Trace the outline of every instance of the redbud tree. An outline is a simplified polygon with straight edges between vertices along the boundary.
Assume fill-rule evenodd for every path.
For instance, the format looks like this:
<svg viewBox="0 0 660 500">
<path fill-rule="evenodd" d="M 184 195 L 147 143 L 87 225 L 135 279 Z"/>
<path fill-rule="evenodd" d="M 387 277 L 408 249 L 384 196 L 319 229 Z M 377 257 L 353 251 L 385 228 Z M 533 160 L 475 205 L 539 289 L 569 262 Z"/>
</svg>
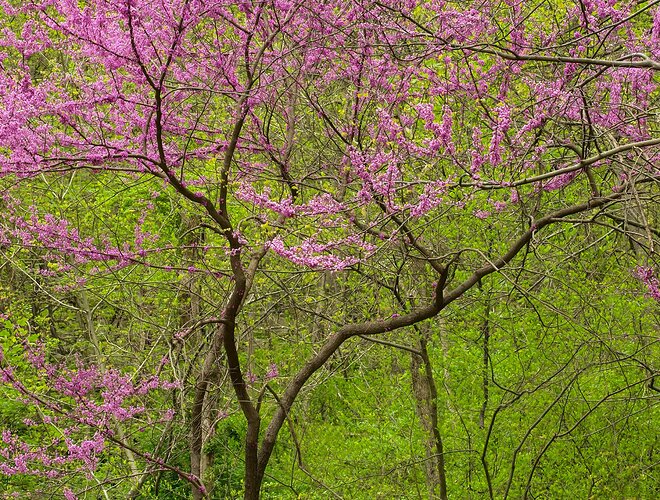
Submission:
<svg viewBox="0 0 660 500">
<path fill-rule="evenodd" d="M 278 437 L 303 387 L 349 339 L 398 331 L 404 339 L 410 327 L 435 317 L 490 275 L 527 262 L 521 256 L 546 245 L 549 232 L 577 224 L 613 224 L 633 239 L 639 267 L 624 268 L 626 279 L 640 278 L 657 299 L 653 221 L 660 162 L 657 73 L 660 68 L 660 10 L 657 3 L 602 0 L 567 2 L 396 0 L 367 1 L 225 0 L 2 0 L 0 52 L 0 169 L 3 185 L 2 246 L 5 258 L 39 254 L 33 278 L 53 299 L 83 314 L 94 309 L 69 297 L 105 296 L 101 290 L 135 290 L 156 276 L 162 288 L 171 283 L 203 283 L 186 300 L 203 304 L 177 323 L 165 324 L 145 309 L 141 328 L 159 331 L 171 356 L 195 348 L 179 385 L 159 378 L 125 379 L 98 350 L 92 369 L 72 360 L 59 365 L 39 359 L 30 365 L 39 373 L 54 377 L 49 391 L 69 401 L 66 410 L 17 378 L 5 358 L 2 379 L 43 412 L 58 413 L 87 438 L 58 457 L 17 442 L 7 433 L 4 474 L 47 472 L 77 459 L 91 472 L 104 446 L 117 446 L 147 465 L 144 475 L 169 467 L 190 483 L 195 498 L 204 498 L 212 485 L 204 483 L 204 417 L 220 365 L 226 366 L 234 400 L 246 423 L 244 497 L 257 499 Z M 360 282 L 352 302 L 371 300 L 380 293 L 415 294 L 414 307 L 381 300 L 371 312 L 328 323 L 286 373 L 266 362 L 260 383 L 255 382 L 253 320 L 259 288 L 277 267 L 286 272 Z M 137 450 L 116 431 L 148 410 L 132 401 L 155 389 L 183 390 L 190 461 L 186 467 L 172 466 L 164 455 Z M 145 343 L 143 370 L 166 374 L 169 361 L 149 360 L 153 350 Z M 186 214 L 185 230 L 175 234 L 166 230 L 173 213 Z M 494 236 L 487 247 L 471 236 L 487 228 Z M 10 462 L 19 454 L 22 466 Z"/>
</svg>

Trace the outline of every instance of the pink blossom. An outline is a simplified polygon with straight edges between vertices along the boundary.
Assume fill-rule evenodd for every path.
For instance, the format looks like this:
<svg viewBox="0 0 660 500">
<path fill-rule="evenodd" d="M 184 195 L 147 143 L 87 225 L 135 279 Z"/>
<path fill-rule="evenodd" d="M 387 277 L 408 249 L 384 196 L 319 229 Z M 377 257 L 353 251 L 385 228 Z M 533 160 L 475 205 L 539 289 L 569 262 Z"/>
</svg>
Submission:
<svg viewBox="0 0 660 500">
<path fill-rule="evenodd" d="M 66 488 L 63 490 L 63 494 L 66 500 L 77 500 L 77 496 L 73 493 L 73 491 L 68 488 Z"/>
<path fill-rule="evenodd" d="M 490 200 L 490 202 L 494 208 L 497 212 L 501 212 L 506 209 L 507 205 L 507 203 L 503 201 Z"/>
<path fill-rule="evenodd" d="M 275 363 L 271 363 L 268 370 L 265 375 L 265 380 L 268 381 L 278 377 L 279 375 L 278 367 Z"/>
<path fill-rule="evenodd" d="M 650 267 L 646 267 L 640 266 L 636 268 L 635 273 L 636 277 L 642 281 L 646 286 L 648 290 L 648 296 L 653 299 L 660 302 L 660 280 L 656 276 L 654 270 Z"/>
<path fill-rule="evenodd" d="M 576 170 L 577 171 L 570 172 L 563 174 L 558 175 L 552 178 L 542 186 L 545 191 L 551 191 L 561 189 L 571 184 L 576 177 L 580 172 Z"/>
</svg>

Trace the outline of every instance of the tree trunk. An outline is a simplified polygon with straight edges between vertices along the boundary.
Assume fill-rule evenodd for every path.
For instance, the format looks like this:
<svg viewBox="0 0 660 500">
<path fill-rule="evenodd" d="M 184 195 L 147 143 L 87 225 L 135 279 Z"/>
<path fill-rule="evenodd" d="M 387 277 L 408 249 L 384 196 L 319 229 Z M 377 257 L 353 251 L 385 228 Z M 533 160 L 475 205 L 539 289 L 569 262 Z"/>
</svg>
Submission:
<svg viewBox="0 0 660 500">
<path fill-rule="evenodd" d="M 438 427 L 437 408 L 437 391 L 433 377 L 432 368 L 427 349 L 427 342 L 420 330 L 416 329 L 420 335 L 419 340 L 419 350 L 421 355 L 411 354 L 412 387 L 418 416 L 425 434 L 424 442 L 426 455 L 425 468 L 427 485 L 429 492 L 429 498 L 447 500 L 446 474 L 444 460 L 443 444 Z"/>
<path fill-rule="evenodd" d="M 194 399 L 191 416 L 191 433 L 190 450 L 191 474 L 197 477 L 201 483 L 204 473 L 204 465 L 208 462 L 203 451 L 205 436 L 203 421 L 205 412 L 205 403 L 208 391 L 208 386 L 215 370 L 215 366 L 219 358 L 219 347 L 222 343 L 222 332 L 218 332 L 215 337 L 214 344 L 208 353 L 205 359 L 201 374 L 195 387 Z M 198 487 L 193 485 L 192 492 L 194 500 L 202 500 L 205 496 L 204 492 Z"/>
<path fill-rule="evenodd" d="M 263 474 L 258 471 L 258 442 L 260 426 L 260 419 L 258 418 L 248 420 L 248 427 L 246 437 L 246 443 L 245 458 L 246 462 L 245 479 L 244 500 L 259 500 L 260 489 L 263 478 Z"/>
<path fill-rule="evenodd" d="M 488 408 L 489 398 L 489 381 L 490 377 L 489 366 L 489 362 L 490 336 L 491 334 L 489 318 L 490 310 L 490 296 L 488 296 L 486 302 L 485 314 L 481 329 L 483 342 L 482 347 L 482 378 L 483 400 L 479 415 L 479 425 L 481 429 L 484 429 L 486 412 Z"/>
</svg>

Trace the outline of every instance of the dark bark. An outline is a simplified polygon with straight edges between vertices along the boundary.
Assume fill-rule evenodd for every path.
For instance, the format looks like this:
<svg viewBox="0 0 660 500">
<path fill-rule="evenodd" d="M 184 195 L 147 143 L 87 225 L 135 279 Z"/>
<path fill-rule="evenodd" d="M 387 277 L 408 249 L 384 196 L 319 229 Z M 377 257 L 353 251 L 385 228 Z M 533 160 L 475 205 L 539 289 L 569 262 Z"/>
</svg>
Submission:
<svg viewBox="0 0 660 500">
<path fill-rule="evenodd" d="M 427 348 L 427 341 L 423 336 L 423 332 L 419 331 L 419 355 L 411 355 L 411 365 L 413 392 L 416 402 L 417 413 L 426 435 L 424 442 L 425 446 L 426 458 L 425 463 L 427 484 L 429 491 L 429 498 L 447 500 L 447 486 L 443 444 L 438 424 L 438 400 L 437 389 Z"/>
<path fill-rule="evenodd" d="M 203 423 L 205 402 L 208 390 L 208 386 L 216 370 L 216 366 L 219 361 L 223 335 L 220 333 L 214 337 L 214 345 L 212 346 L 205 359 L 201 374 L 195 387 L 194 398 L 191 415 L 191 447 L 190 449 L 191 473 L 202 481 L 204 473 L 204 458 L 203 454 L 204 434 Z M 200 500 L 204 498 L 204 493 L 197 487 L 193 484 L 193 500 Z"/>
<path fill-rule="evenodd" d="M 482 331 L 482 345 L 483 349 L 482 364 L 482 380 L 483 400 L 479 415 L 479 425 L 482 430 L 485 424 L 485 415 L 487 410 L 489 399 L 489 382 L 490 378 L 489 371 L 489 360 L 490 338 L 491 333 L 490 328 L 489 316 L 490 312 L 490 298 L 488 298 L 486 302 L 485 314 L 481 329 Z"/>
</svg>

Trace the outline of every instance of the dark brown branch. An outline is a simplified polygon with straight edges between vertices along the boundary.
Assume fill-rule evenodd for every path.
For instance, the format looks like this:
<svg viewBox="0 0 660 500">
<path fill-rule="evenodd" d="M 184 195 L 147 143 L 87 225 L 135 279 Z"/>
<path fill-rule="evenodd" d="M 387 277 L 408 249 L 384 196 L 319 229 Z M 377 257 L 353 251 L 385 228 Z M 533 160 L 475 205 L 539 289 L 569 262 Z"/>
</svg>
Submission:
<svg viewBox="0 0 660 500">
<path fill-rule="evenodd" d="M 463 295 L 484 277 L 505 267 L 531 239 L 536 232 L 562 218 L 603 206 L 622 197 L 624 193 L 615 193 L 610 196 L 591 199 L 585 203 L 554 212 L 540 219 L 515 242 L 505 254 L 475 271 L 470 277 L 457 287 L 444 294 L 442 288 L 446 279 L 447 267 L 439 283 L 435 286 L 435 297 L 431 304 L 406 314 L 384 320 L 378 320 L 348 325 L 331 335 L 315 356 L 310 359 L 293 377 L 281 398 L 281 406 L 272 418 L 265 432 L 259 452 L 258 465 L 259 474 L 262 478 L 275 444 L 277 436 L 289 410 L 306 382 L 317 370 L 321 368 L 345 341 L 352 337 L 380 334 L 415 324 L 435 316 L 446 306 Z"/>
<path fill-rule="evenodd" d="M 417 356 L 422 356 L 421 352 L 413 348 L 406 346 L 394 343 L 379 339 L 368 337 L 363 335 L 359 335 L 359 337 L 370 342 L 375 343 L 394 348 L 406 351 L 411 353 Z"/>
</svg>

